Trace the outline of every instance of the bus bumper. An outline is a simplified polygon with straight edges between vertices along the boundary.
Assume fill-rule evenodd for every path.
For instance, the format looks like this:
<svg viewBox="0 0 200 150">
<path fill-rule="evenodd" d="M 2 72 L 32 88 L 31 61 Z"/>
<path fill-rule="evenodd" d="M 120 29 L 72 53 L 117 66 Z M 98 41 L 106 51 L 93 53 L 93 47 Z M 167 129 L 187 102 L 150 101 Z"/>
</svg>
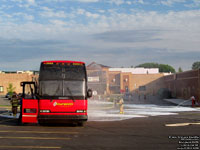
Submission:
<svg viewBox="0 0 200 150">
<path fill-rule="evenodd" d="M 88 117 L 87 115 L 39 115 L 38 118 L 39 123 L 67 123 L 82 122 L 87 121 Z"/>
</svg>

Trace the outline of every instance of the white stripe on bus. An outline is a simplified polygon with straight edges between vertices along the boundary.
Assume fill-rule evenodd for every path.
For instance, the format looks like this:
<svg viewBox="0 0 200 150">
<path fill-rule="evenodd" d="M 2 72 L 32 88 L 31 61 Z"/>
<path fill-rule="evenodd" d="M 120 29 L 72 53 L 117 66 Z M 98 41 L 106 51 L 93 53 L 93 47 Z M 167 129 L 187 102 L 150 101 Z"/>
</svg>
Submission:
<svg viewBox="0 0 200 150">
<path fill-rule="evenodd" d="M 22 115 L 22 117 L 37 117 L 37 115 Z"/>
</svg>

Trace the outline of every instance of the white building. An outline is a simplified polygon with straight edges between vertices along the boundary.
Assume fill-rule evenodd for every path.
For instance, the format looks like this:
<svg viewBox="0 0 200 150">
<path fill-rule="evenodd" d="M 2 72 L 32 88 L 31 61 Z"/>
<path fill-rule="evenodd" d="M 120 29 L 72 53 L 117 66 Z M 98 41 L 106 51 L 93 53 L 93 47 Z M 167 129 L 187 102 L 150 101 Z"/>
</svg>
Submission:
<svg viewBox="0 0 200 150">
<path fill-rule="evenodd" d="M 109 71 L 117 71 L 125 73 L 140 74 L 158 74 L 159 73 L 159 69 L 157 68 L 109 68 Z"/>
</svg>

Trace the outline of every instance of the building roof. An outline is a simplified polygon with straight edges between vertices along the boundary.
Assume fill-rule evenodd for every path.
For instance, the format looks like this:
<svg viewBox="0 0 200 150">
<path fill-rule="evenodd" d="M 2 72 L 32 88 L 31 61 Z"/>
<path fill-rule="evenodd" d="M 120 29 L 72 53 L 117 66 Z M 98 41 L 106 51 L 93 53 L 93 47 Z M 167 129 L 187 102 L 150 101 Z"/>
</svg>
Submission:
<svg viewBox="0 0 200 150">
<path fill-rule="evenodd" d="M 91 70 L 89 69 L 93 70 L 94 68 L 96 70 L 100 69 L 100 70 L 104 68 L 109 68 L 111 67 L 100 64 L 95 63 L 97 62 L 94 62 L 90 63 L 87 67 L 87 69 Z"/>
</svg>

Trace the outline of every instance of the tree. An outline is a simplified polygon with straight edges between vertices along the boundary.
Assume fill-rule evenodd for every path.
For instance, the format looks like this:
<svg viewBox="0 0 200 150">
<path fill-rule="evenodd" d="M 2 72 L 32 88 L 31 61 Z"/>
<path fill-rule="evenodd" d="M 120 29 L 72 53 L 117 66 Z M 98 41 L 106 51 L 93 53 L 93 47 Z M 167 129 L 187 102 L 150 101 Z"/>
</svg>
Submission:
<svg viewBox="0 0 200 150">
<path fill-rule="evenodd" d="M 159 68 L 159 72 L 168 72 L 175 73 L 175 69 L 171 66 L 166 64 L 150 63 L 143 63 L 145 64 L 141 64 L 135 67 L 153 68 Z"/>
<path fill-rule="evenodd" d="M 198 69 L 200 68 L 200 61 L 196 61 L 198 62 L 194 62 L 192 66 L 192 68 L 193 70 Z"/>
<path fill-rule="evenodd" d="M 143 63 L 145 64 L 141 64 L 135 67 L 139 67 L 150 68 L 159 68 L 159 64 L 157 63 Z"/>
<path fill-rule="evenodd" d="M 183 71 L 181 67 L 179 67 L 178 70 L 179 73 L 183 72 Z"/>
<path fill-rule="evenodd" d="M 13 95 L 14 91 L 16 88 L 15 86 L 14 88 L 12 83 L 9 83 L 8 88 L 7 86 L 7 91 L 11 97 Z"/>
</svg>

